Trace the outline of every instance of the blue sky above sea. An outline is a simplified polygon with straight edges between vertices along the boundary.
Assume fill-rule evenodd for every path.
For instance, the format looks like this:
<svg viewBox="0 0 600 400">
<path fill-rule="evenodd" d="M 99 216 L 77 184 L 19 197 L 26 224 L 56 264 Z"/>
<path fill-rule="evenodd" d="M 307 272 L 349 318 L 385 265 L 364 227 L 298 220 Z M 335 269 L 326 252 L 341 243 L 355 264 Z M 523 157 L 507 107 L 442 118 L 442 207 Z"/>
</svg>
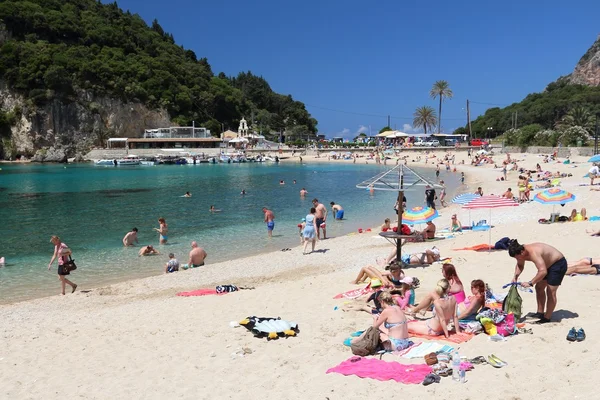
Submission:
<svg viewBox="0 0 600 400">
<path fill-rule="evenodd" d="M 523 1 L 510 0 L 502 2 L 460 1 L 401 2 L 384 0 L 374 3 L 351 0 L 284 2 L 268 0 L 249 2 L 235 0 L 216 2 L 199 2 L 191 0 L 120 0 L 119 7 L 141 15 L 149 24 L 155 17 L 164 29 L 174 35 L 177 44 L 193 50 L 200 57 L 207 57 L 215 73 L 234 75 L 241 71 L 250 71 L 265 78 L 276 92 L 288 94 L 305 103 L 310 112 L 319 122 L 319 132 L 331 137 L 339 136 L 351 138 L 362 132 L 376 132 L 387 123 L 387 115 L 391 116 L 391 127 L 413 133 L 412 115 L 415 108 L 424 105 L 437 106 L 437 102 L 429 98 L 429 91 L 434 81 L 442 79 L 449 81 L 455 96 L 443 105 L 442 130 L 449 133 L 466 123 L 466 100 L 470 99 L 472 119 L 494 106 L 502 107 L 521 100 L 529 93 L 542 91 L 547 84 L 570 72 L 600 33 L 597 17 L 600 12 L 600 1 L 578 0 L 568 2 L 531 0 Z"/>
</svg>

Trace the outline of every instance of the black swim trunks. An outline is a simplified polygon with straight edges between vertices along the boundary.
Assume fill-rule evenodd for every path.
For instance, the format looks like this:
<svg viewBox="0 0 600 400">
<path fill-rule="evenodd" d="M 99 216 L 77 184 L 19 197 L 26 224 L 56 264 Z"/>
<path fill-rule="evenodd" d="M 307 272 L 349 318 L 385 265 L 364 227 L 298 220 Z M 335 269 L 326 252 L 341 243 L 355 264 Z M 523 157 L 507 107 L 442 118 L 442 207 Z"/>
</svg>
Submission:
<svg viewBox="0 0 600 400">
<path fill-rule="evenodd" d="M 555 286 L 560 286 L 565 275 L 567 270 L 567 260 L 563 257 L 547 269 L 547 275 L 542 279 L 547 280 L 548 285 Z"/>
<path fill-rule="evenodd" d="M 316 221 L 317 229 L 321 228 L 321 224 L 325 223 L 323 218 L 316 218 Z"/>
</svg>

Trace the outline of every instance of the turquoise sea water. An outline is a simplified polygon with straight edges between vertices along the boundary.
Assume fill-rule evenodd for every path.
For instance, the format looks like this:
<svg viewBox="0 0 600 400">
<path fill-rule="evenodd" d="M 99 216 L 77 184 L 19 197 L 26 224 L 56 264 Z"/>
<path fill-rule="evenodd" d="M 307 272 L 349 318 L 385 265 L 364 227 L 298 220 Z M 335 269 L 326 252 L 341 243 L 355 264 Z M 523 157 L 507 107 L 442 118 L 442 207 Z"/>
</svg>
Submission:
<svg viewBox="0 0 600 400">
<path fill-rule="evenodd" d="M 56 275 L 56 263 L 49 272 L 47 266 L 54 250 L 49 237 L 57 234 L 72 249 L 79 268 L 71 277 L 85 288 L 120 280 L 160 274 L 170 251 L 182 262 L 186 263 L 191 240 L 196 240 L 208 253 L 207 264 L 298 245 L 299 240 L 297 224 L 307 214 L 315 196 L 329 208 L 329 201 L 336 201 L 345 208 L 345 221 L 327 220 L 328 237 L 340 236 L 362 227 L 378 225 L 387 217 L 394 218 L 395 193 L 378 191 L 373 195 L 363 189 L 357 189 L 355 185 L 390 167 L 373 165 L 331 164 L 245 163 L 189 166 L 121 167 L 98 167 L 86 164 L 65 165 L 3 165 L 0 174 L 0 256 L 6 257 L 7 264 L 0 268 L 0 303 L 58 293 L 59 285 Z M 121 241 L 124 235 L 133 227 L 138 227 L 140 245 L 153 244 L 162 252 L 161 256 L 137 257 L 138 248 L 123 248 Z M 169 245 L 158 246 L 158 234 L 151 229 L 158 226 L 157 217 L 165 217 L 169 226 Z M 263 205 L 274 211 L 276 218 L 274 237 L 268 240 L 262 210 Z M 441 176 L 446 182 L 450 196 L 459 179 L 456 175 L 443 172 Z M 409 206 L 422 205 L 423 192 L 407 192 Z M 305 199 L 300 198 L 299 191 L 304 186 L 309 192 Z M 432 171 L 419 171 L 424 175 L 435 179 Z M 212 204 L 223 212 L 209 213 Z M 189 190 L 193 198 L 180 197 Z M 245 196 L 239 195 L 242 188 L 248 192 Z"/>
</svg>

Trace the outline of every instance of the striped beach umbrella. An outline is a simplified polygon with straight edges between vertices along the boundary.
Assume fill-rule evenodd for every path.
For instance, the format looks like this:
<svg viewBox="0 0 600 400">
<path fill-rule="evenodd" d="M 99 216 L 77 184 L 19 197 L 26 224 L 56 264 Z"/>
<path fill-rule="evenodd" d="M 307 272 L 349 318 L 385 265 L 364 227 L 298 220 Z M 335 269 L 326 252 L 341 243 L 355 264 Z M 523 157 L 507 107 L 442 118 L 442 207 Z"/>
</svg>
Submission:
<svg viewBox="0 0 600 400">
<path fill-rule="evenodd" d="M 438 211 L 429 207 L 423 207 L 419 206 L 406 210 L 402 215 L 402 223 L 411 225 L 425 223 L 431 221 L 439 216 Z"/>
<path fill-rule="evenodd" d="M 559 204 L 563 204 L 574 201 L 577 197 L 575 195 L 562 189 L 558 188 L 553 188 L 542 191 L 534 196 L 533 200 L 543 204 L 552 204 L 554 205 Z"/>
<path fill-rule="evenodd" d="M 455 197 L 452 201 L 452 203 L 463 205 L 466 204 L 475 199 L 481 197 L 480 195 L 473 193 L 464 193 Z"/>
<path fill-rule="evenodd" d="M 590 162 L 600 162 L 600 154 L 598 154 L 593 156 L 587 161 Z"/>
<path fill-rule="evenodd" d="M 485 195 L 473 200 L 462 207 L 468 209 L 490 209 L 489 234 L 489 244 L 491 247 L 491 232 L 492 228 L 491 219 L 491 209 L 495 208 L 508 207 L 515 207 L 520 205 L 513 200 L 498 196 Z"/>
</svg>

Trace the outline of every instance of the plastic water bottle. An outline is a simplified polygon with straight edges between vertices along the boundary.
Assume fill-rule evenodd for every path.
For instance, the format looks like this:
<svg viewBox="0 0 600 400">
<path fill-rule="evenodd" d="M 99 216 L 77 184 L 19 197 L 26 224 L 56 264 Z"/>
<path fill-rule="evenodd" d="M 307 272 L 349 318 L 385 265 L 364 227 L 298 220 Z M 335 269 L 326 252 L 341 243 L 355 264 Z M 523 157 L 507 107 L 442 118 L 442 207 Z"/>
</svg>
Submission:
<svg viewBox="0 0 600 400">
<path fill-rule="evenodd" d="M 460 357 L 458 351 L 455 351 L 452 358 L 452 376 L 453 380 L 459 382 L 460 380 L 460 364 L 461 362 Z"/>
</svg>

